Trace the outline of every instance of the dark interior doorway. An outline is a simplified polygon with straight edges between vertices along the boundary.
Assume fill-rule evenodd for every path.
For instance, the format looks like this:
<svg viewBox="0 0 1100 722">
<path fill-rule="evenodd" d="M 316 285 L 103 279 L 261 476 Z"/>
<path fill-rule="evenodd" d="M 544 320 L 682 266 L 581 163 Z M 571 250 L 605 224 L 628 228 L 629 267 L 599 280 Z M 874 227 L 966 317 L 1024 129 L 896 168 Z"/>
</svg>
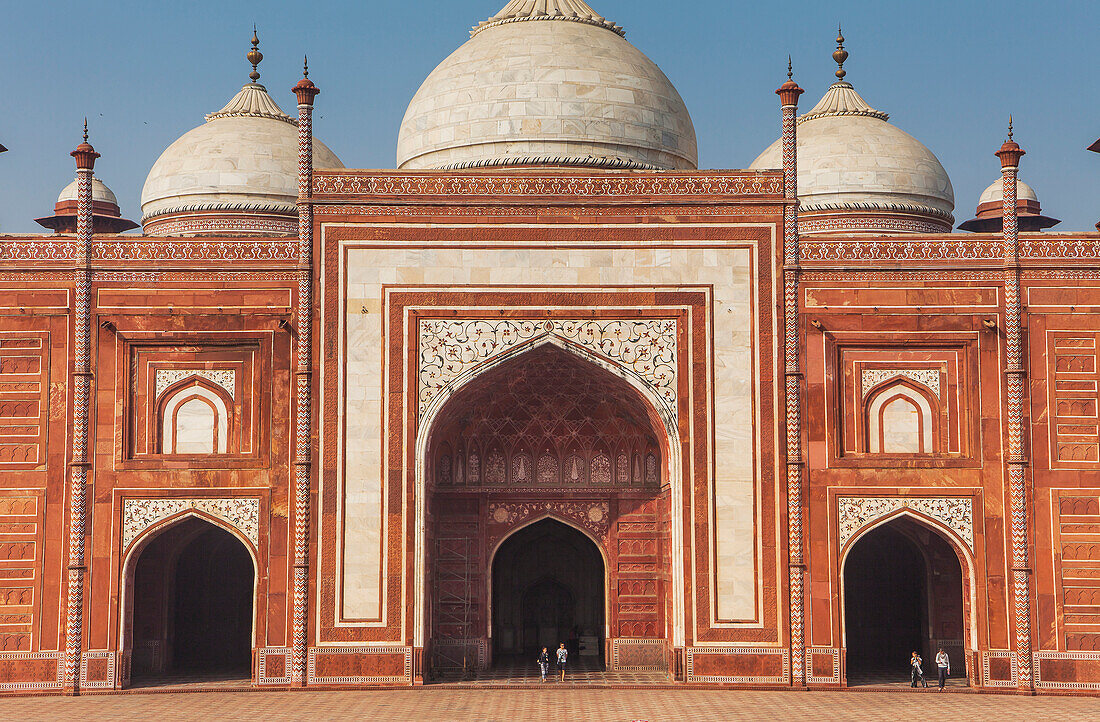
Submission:
<svg viewBox="0 0 1100 722">
<path fill-rule="evenodd" d="M 242 543 L 231 534 L 205 521 L 191 518 L 171 527 L 149 543 L 138 560 L 134 578 L 133 636 L 131 679 L 135 683 L 160 679 L 247 679 L 251 675 L 254 575 L 253 559 Z"/>
<path fill-rule="evenodd" d="M 951 659 L 952 674 L 957 678 L 965 676 L 962 572 L 955 550 L 937 533 L 908 517 L 900 517 L 861 536 L 850 551 L 844 565 L 844 605 L 847 682 L 851 685 L 909 682 L 909 659 L 914 650 L 922 656 L 925 678 L 934 682 L 936 674 L 935 656 L 939 647 L 943 647 Z"/>
<path fill-rule="evenodd" d="M 552 653 L 564 641 L 570 650 L 570 660 L 577 663 L 603 661 L 605 572 L 602 556 L 596 545 L 580 531 L 552 519 L 545 519 L 520 530 L 507 539 L 497 551 L 492 566 L 493 636 L 493 659 L 499 663 L 514 655 L 522 655 L 533 660 L 541 647 L 546 646 Z"/>
</svg>

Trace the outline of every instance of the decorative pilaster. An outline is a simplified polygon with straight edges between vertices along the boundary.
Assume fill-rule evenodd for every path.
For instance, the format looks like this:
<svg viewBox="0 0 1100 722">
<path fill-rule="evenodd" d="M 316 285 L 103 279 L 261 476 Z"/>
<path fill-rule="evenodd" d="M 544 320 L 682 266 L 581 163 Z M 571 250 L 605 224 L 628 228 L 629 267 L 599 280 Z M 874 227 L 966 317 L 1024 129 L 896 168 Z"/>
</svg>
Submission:
<svg viewBox="0 0 1100 722">
<path fill-rule="evenodd" d="M 1013 614 L 1015 626 L 1019 688 L 1034 690 L 1031 638 L 1032 606 L 1030 588 L 1031 571 L 1028 550 L 1028 516 L 1026 470 L 1028 459 L 1023 437 L 1023 398 L 1027 374 L 1023 362 L 1022 335 L 1022 305 L 1020 284 L 1018 235 L 1017 178 L 1019 160 L 1026 153 L 1013 141 L 1010 117 L 1008 138 L 997 153 L 1002 165 L 1003 216 L 1002 235 L 1005 299 L 1004 312 L 1007 402 L 1007 465 L 1010 501 L 1013 591 Z"/>
<path fill-rule="evenodd" d="M 86 570 L 84 548 L 86 532 L 86 488 L 90 463 L 88 455 L 89 402 L 92 383 L 90 337 L 91 312 L 90 307 L 90 265 L 93 223 L 92 212 L 92 180 L 94 164 L 99 155 L 88 142 L 87 123 L 85 119 L 83 142 L 71 154 L 76 162 L 78 185 L 77 232 L 74 266 L 75 306 L 72 319 L 73 331 L 73 358 L 71 376 L 73 395 L 70 435 L 71 445 L 69 456 L 69 541 L 66 596 L 67 602 L 64 689 L 69 694 L 79 694 L 79 675 L 82 647 L 84 575 Z"/>
<path fill-rule="evenodd" d="M 297 327 L 296 402 L 296 442 L 294 462 L 295 474 L 291 485 L 294 497 L 294 580 L 291 685 L 305 687 L 307 660 L 308 570 L 310 501 L 312 457 L 312 423 L 311 404 L 312 382 L 312 343 L 313 209 L 311 204 L 313 165 L 312 114 L 314 98 L 320 91 L 308 78 L 307 61 L 303 69 L 303 78 L 292 88 L 298 100 L 298 209 L 299 223 Z"/>
<path fill-rule="evenodd" d="M 799 315 L 798 311 L 799 259 L 796 137 L 798 97 L 804 92 L 793 80 L 793 72 L 789 60 L 788 79 L 776 92 L 781 97 L 784 188 L 783 270 L 784 304 L 784 366 L 786 414 L 788 530 L 790 643 L 791 649 L 791 684 L 805 686 L 804 599 L 804 585 L 805 565 L 803 553 L 802 512 L 803 465 L 801 455 L 801 388 L 802 382 L 799 357 Z"/>
</svg>

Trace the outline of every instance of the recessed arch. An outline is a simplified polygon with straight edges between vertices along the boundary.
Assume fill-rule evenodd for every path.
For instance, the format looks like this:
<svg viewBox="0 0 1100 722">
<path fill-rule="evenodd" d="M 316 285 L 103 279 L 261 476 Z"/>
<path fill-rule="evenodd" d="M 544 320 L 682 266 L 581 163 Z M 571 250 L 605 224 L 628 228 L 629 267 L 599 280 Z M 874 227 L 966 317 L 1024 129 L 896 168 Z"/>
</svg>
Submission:
<svg viewBox="0 0 1100 722">
<path fill-rule="evenodd" d="M 139 576 L 145 553 L 155 550 L 159 557 L 151 563 L 156 567 L 163 566 L 165 574 L 160 590 L 164 595 L 173 594 L 178 600 L 181 593 L 179 581 L 168 577 L 179 576 L 181 559 L 194 567 L 206 557 L 211 567 L 224 567 L 223 571 L 229 578 L 229 584 L 208 583 L 208 591 L 225 596 L 230 592 L 238 594 L 239 604 L 219 604 L 219 616 L 224 617 L 237 644 L 235 648 L 236 667 L 218 671 L 233 678 L 241 675 L 251 678 L 251 656 L 256 644 L 257 605 L 260 582 L 258 551 L 243 532 L 224 520 L 198 509 L 188 509 L 151 525 L 140 533 L 124 551 L 118 625 L 120 651 L 130 662 L 124 666 L 127 675 L 141 662 L 135 658 L 135 615 L 141 593 Z M 155 676 L 168 673 L 181 656 L 172 653 L 188 640 L 172 640 L 173 648 L 163 645 L 158 669 L 145 670 Z M 212 537 L 228 554 L 210 555 L 208 545 L 200 549 L 191 547 L 211 541 L 203 537 Z M 168 617 L 170 609 L 166 606 L 158 611 L 164 624 L 172 624 Z M 214 667 L 222 666 L 228 655 L 213 655 Z M 234 609 L 239 610 L 247 602 L 247 615 L 240 613 L 234 618 L 230 616 Z M 187 585 L 187 594 L 193 596 L 199 591 L 194 584 Z M 178 616 L 191 617 L 193 613 L 183 609 Z M 206 631 L 211 638 L 220 633 L 213 629 Z M 132 680 L 128 677 L 119 680 L 124 687 Z M 248 579 L 239 578 L 246 570 Z"/>
<path fill-rule="evenodd" d="M 939 434 L 938 424 L 938 401 L 927 388 L 913 383 L 904 377 L 896 377 L 873 389 L 866 397 L 867 445 L 869 453 L 903 453 L 930 454 L 936 451 Z"/>
<path fill-rule="evenodd" d="M 430 468 L 428 454 L 436 423 L 447 403 L 472 382 L 525 355 L 543 348 L 552 347 L 615 377 L 626 384 L 642 401 L 656 434 L 660 449 L 660 458 L 654 457 L 654 466 L 660 468 L 661 488 L 668 491 L 667 502 L 672 509 L 681 509 L 683 499 L 682 474 L 677 413 L 647 382 L 631 370 L 597 355 L 564 339 L 549 334 L 495 356 L 465 371 L 435 395 L 425 407 L 418 424 L 415 443 L 414 498 L 414 589 L 413 644 L 422 647 L 427 643 L 429 614 L 427 586 L 429 582 L 428 562 L 427 486 Z M 672 615 L 665 623 L 673 645 L 684 644 L 683 607 L 684 583 L 683 558 L 672 553 L 669 576 L 672 598 Z M 479 443 L 482 479 L 492 481 L 497 455 L 503 453 L 490 442 Z M 682 548 L 683 530 L 680 515 L 673 513 L 670 520 L 671 549 Z M 511 455 L 504 458 L 509 477 L 513 474 Z M 640 460 L 644 470 L 645 457 L 643 453 Z M 537 456 L 531 455 L 533 462 L 537 467 Z"/>
<path fill-rule="evenodd" d="M 610 630 L 608 618 L 610 599 L 608 554 L 601 540 L 580 526 L 556 514 L 545 513 L 517 525 L 494 544 L 489 555 L 486 597 L 489 602 L 487 629 L 494 655 L 536 653 L 539 646 L 549 646 L 552 651 L 561 642 L 568 640 L 571 646 L 582 637 L 595 637 L 595 656 L 602 656 L 603 644 Z M 566 616 L 570 620 L 547 626 L 544 619 L 538 623 L 539 629 L 530 629 L 531 610 L 526 608 L 532 589 L 540 584 L 567 589 L 569 601 L 576 606 Z M 569 651 L 575 656 L 580 649 L 575 647 Z M 553 605 L 561 600 L 542 600 Z M 570 626 L 577 629 L 576 634 L 570 634 Z"/>
<path fill-rule="evenodd" d="M 882 660 L 865 660 L 867 646 L 853 624 L 867 622 L 865 615 L 853 609 L 858 597 L 867 593 L 852 589 L 852 580 L 875 585 L 872 610 L 888 610 L 903 616 L 917 614 L 918 618 L 909 620 L 920 632 L 920 643 L 916 648 L 923 656 L 926 677 L 934 676 L 934 645 L 942 643 L 952 659 L 952 669 L 964 671 L 968 679 L 974 672 L 969 666 L 969 651 L 977 647 L 977 631 L 974 616 L 976 596 L 973 553 L 956 532 L 939 521 L 908 508 L 903 508 L 878 518 L 857 531 L 842 548 L 838 556 L 838 618 L 840 622 L 840 644 L 846 651 L 846 678 L 848 684 L 875 678 L 881 672 L 870 668 Z M 891 575 L 899 575 L 904 579 L 916 564 L 921 570 L 921 580 L 909 592 L 915 598 L 892 599 Z M 909 545 L 909 561 L 894 556 L 899 552 L 890 543 L 889 535 L 906 540 Z M 871 548 L 884 557 L 871 566 L 856 557 Z M 891 674 L 904 676 L 908 670 L 904 657 L 899 660 L 891 658 Z M 952 613 L 957 613 L 958 640 L 945 638 L 942 631 L 953 626 Z M 881 640 L 877 648 L 896 646 L 898 641 Z M 933 589 L 934 584 L 951 588 L 949 593 Z M 951 574 L 957 579 L 957 585 L 951 586 Z"/>
<path fill-rule="evenodd" d="M 165 454 L 226 454 L 229 450 L 233 419 L 233 401 L 224 388 L 198 376 L 190 376 L 165 389 L 158 401 L 158 452 Z"/>
</svg>

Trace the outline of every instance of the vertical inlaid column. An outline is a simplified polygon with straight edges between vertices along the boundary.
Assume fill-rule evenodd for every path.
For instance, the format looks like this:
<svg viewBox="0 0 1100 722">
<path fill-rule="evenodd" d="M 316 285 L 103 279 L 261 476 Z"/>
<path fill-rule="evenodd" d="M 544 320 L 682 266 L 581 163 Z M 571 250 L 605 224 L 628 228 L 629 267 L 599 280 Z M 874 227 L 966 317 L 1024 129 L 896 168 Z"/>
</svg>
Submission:
<svg viewBox="0 0 1100 722">
<path fill-rule="evenodd" d="M 1022 333 L 1022 307 L 1018 250 L 1017 176 L 1019 160 L 1025 153 L 1013 139 L 1010 118 L 1008 139 L 997 153 L 1002 165 L 1003 222 L 1002 229 L 1004 284 L 1004 314 L 1007 403 L 1007 456 L 1006 461 L 1009 489 L 1012 563 L 1013 614 L 1015 630 L 1019 688 L 1034 689 L 1031 644 L 1031 628 L 1032 608 L 1030 586 L 1031 573 L 1028 544 L 1028 495 L 1026 473 L 1028 458 L 1023 436 L 1023 402 L 1026 372 L 1023 362 Z"/>
<path fill-rule="evenodd" d="M 313 209 L 311 205 L 313 162 L 312 114 L 314 98 L 320 91 L 308 78 L 308 66 L 304 63 L 303 78 L 293 88 L 298 104 L 298 209 L 299 223 L 297 325 L 297 337 L 295 382 L 296 416 L 294 474 L 291 485 L 294 501 L 293 545 L 294 549 L 293 637 L 291 685 L 304 686 L 306 682 L 310 508 L 312 456 L 312 346 Z"/>
<path fill-rule="evenodd" d="M 91 313 L 90 304 L 90 266 L 93 228 L 92 207 L 92 180 L 94 164 L 99 155 L 88 142 L 87 123 L 85 119 L 83 142 L 71 154 L 76 161 L 78 188 L 77 230 L 73 269 L 75 306 L 72 317 L 73 335 L 73 356 L 71 368 L 72 406 L 69 459 L 69 541 L 66 597 L 67 601 L 64 691 L 73 694 L 78 694 L 82 647 L 86 520 L 87 512 L 86 489 L 90 464 L 88 453 L 89 403 L 92 383 L 90 336 Z"/>
<path fill-rule="evenodd" d="M 799 279 L 798 199 L 797 194 L 797 101 L 803 91 L 793 80 L 793 73 L 789 62 L 788 79 L 776 92 L 780 97 L 782 109 L 782 141 L 784 184 L 783 272 L 784 306 L 784 369 L 786 414 L 789 595 L 791 684 L 805 686 L 804 641 L 804 582 L 805 568 L 802 531 L 803 483 L 801 404 L 802 375 L 800 370 L 798 293 Z"/>
</svg>

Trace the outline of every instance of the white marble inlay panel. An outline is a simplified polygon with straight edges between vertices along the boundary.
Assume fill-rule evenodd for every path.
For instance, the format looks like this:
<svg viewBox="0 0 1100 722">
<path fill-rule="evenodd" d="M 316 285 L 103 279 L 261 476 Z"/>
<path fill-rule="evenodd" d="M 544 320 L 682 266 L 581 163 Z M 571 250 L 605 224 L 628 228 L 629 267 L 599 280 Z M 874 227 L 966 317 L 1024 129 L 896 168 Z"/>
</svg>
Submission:
<svg viewBox="0 0 1100 722">
<path fill-rule="evenodd" d="M 864 392 L 887 380 L 897 377 L 904 377 L 923 385 L 933 391 L 936 396 L 940 396 L 940 370 L 935 368 L 895 368 L 891 369 L 864 369 L 862 373 L 862 388 Z"/>
<path fill-rule="evenodd" d="M 530 319 L 487 320 L 483 319 L 422 319 L 419 324 L 419 418 L 423 417 L 431 402 L 456 379 L 468 370 L 522 343 L 539 337 L 552 335 L 568 340 L 617 362 L 637 374 L 675 414 L 677 394 L 677 332 L 675 319 L 663 319 L 536 320 Z"/>
<path fill-rule="evenodd" d="M 710 570 L 699 570 L 711 576 L 719 620 L 753 620 L 756 614 L 756 470 L 754 346 L 758 331 L 753 311 L 753 254 L 748 248 L 652 248 L 520 247 L 500 249 L 454 248 L 356 248 L 354 242 L 345 242 L 342 286 L 346 348 L 340 422 L 344 428 L 343 510 L 339 522 L 344 558 L 337 564 L 343 585 L 342 616 L 349 619 L 380 619 L 384 595 L 381 552 L 383 457 L 386 436 L 403 432 L 384 429 L 383 333 L 402 333 L 402 329 L 384 329 L 383 285 L 432 285 L 455 289 L 546 286 L 562 289 L 576 287 L 591 291 L 601 288 L 710 287 L 713 293 L 712 322 L 713 428 L 693 429 L 693 434 L 714 438 L 710 465 L 706 472 L 710 480 L 715 557 Z"/>
<path fill-rule="evenodd" d="M 221 519 L 237 529 L 257 547 L 259 527 L 259 498 L 231 497 L 227 498 L 128 498 L 123 501 L 122 526 L 122 547 L 124 551 L 145 530 L 162 520 L 189 509 L 199 510 Z"/>
<path fill-rule="evenodd" d="M 229 393 L 231 398 L 236 398 L 236 372 L 232 369 L 211 370 L 207 369 L 156 369 L 155 398 L 159 398 L 163 391 L 174 384 L 184 379 L 192 376 L 202 378 L 223 388 Z"/>
<path fill-rule="evenodd" d="M 837 497 L 838 515 L 839 545 L 841 549 L 862 529 L 877 520 L 900 509 L 911 509 L 940 522 L 958 534 L 973 552 L 974 548 L 973 523 L 973 500 L 969 497 L 841 497 Z"/>
</svg>

